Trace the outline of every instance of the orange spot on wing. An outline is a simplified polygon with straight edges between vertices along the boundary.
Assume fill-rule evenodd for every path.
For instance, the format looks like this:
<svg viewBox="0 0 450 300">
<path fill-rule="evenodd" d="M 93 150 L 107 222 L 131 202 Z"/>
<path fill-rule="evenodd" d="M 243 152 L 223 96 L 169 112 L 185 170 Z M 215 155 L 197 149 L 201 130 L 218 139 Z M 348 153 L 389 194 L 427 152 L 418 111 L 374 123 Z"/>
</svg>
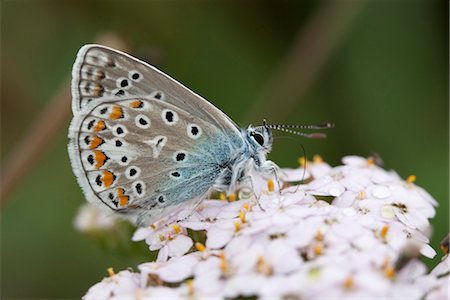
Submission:
<svg viewBox="0 0 450 300">
<path fill-rule="evenodd" d="M 94 152 L 95 158 L 96 163 L 95 168 L 99 169 L 101 167 L 105 164 L 107 157 L 102 151 L 97 150 L 97 151 Z"/>
<path fill-rule="evenodd" d="M 94 136 L 90 142 L 89 147 L 91 148 L 89 149 L 94 149 L 98 147 L 99 145 L 103 143 L 103 139 L 97 136 Z"/>
<path fill-rule="evenodd" d="M 128 204 L 129 198 L 130 197 L 125 195 L 120 197 L 119 198 L 119 205 L 122 206 L 126 206 L 124 205 Z"/>
<path fill-rule="evenodd" d="M 109 117 L 111 120 L 115 120 L 121 118 L 123 118 L 123 111 L 121 107 L 119 106 L 115 106 L 112 108 L 112 112 Z"/>
<path fill-rule="evenodd" d="M 102 86 L 98 84 L 96 84 L 93 91 L 93 95 L 96 97 L 97 97 L 101 96 L 104 90 L 103 86 Z"/>
<path fill-rule="evenodd" d="M 119 204 L 120 206 L 124 206 L 128 204 L 129 200 L 129 196 L 125 195 L 125 190 L 122 188 L 118 188 L 116 193 L 119 200 Z"/>
<path fill-rule="evenodd" d="M 117 196 L 120 197 L 124 195 L 124 189 L 122 188 L 118 188 L 117 191 Z"/>
<path fill-rule="evenodd" d="M 143 102 L 139 100 L 134 100 L 136 101 L 132 101 L 129 106 L 132 108 L 141 108 L 143 106 Z"/>
<path fill-rule="evenodd" d="M 107 127 L 106 126 L 104 121 L 98 121 L 95 126 L 93 130 L 95 131 L 93 132 L 98 132 L 103 130 Z"/>
<path fill-rule="evenodd" d="M 111 186 L 111 185 L 115 179 L 115 175 L 111 172 L 107 171 L 104 171 L 103 174 L 102 179 L 101 179 L 105 187 L 107 187 Z"/>
</svg>

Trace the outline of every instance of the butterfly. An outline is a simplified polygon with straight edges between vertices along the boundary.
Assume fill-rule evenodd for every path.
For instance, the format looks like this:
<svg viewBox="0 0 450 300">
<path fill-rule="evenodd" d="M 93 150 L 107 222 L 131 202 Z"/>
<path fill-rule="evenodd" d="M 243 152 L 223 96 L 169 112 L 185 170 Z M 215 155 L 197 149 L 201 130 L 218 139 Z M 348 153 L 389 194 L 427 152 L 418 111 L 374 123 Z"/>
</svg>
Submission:
<svg viewBox="0 0 450 300">
<path fill-rule="evenodd" d="M 305 127 L 280 125 L 269 125 L 241 128 L 225 114 L 206 100 L 156 68 L 125 53 L 100 45 L 85 45 L 79 51 L 73 67 L 71 88 L 73 117 L 68 134 L 69 140 L 68 149 L 73 171 L 88 201 L 128 217 L 141 226 L 151 224 L 168 215 L 185 203 L 192 201 L 200 202 L 212 190 L 232 193 L 241 182 L 249 179 L 250 173 L 254 171 L 264 174 L 277 173 L 278 166 L 266 158 L 272 147 L 272 129 L 278 129 L 309 137 L 321 137 L 317 135 L 294 132 L 287 127 L 316 129 L 329 128 L 330 124 Z"/>
</svg>

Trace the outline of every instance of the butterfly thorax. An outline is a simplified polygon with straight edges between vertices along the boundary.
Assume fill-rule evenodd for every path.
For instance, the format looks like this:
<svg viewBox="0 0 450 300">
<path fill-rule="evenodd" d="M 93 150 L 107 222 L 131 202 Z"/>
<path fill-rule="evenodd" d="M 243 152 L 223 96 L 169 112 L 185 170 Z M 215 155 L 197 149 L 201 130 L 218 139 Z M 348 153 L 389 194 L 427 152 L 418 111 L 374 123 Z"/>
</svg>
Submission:
<svg viewBox="0 0 450 300">
<path fill-rule="evenodd" d="M 249 126 L 247 129 L 241 129 L 241 135 L 244 142 L 242 148 L 237 150 L 231 157 L 231 159 L 223 166 L 224 168 L 214 184 L 214 188 L 219 191 L 225 191 L 228 193 L 232 193 L 240 182 L 245 181 L 249 176 L 252 170 L 256 170 L 258 172 L 264 172 L 264 166 L 267 161 L 265 156 L 270 152 L 272 143 L 272 134 L 270 129 L 264 126 L 256 127 Z"/>
</svg>

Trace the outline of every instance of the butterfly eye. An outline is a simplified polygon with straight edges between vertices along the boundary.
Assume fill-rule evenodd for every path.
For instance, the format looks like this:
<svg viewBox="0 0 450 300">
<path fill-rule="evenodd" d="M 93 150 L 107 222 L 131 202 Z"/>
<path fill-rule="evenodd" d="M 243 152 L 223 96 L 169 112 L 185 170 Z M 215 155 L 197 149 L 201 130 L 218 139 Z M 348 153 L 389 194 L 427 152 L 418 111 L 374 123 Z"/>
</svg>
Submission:
<svg viewBox="0 0 450 300">
<path fill-rule="evenodd" d="M 258 133 L 253 133 L 252 135 L 254 140 L 261 146 L 263 146 L 264 142 L 264 139 L 262 135 Z"/>
</svg>

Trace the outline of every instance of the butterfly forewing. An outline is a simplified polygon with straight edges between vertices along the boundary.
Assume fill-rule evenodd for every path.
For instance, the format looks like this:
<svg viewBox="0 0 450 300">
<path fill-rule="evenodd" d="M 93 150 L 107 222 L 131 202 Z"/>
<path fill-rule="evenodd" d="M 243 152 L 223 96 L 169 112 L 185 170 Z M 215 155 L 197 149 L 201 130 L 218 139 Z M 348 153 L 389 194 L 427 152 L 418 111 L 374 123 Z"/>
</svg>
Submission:
<svg viewBox="0 0 450 300">
<path fill-rule="evenodd" d="M 234 122 L 210 103 L 181 84 L 155 68 L 144 62 L 119 51 L 98 45 L 86 45 L 80 49 L 72 73 L 72 94 L 73 98 L 72 109 L 75 115 L 91 102 L 98 102 L 105 98 L 135 96 L 150 96 L 170 103 L 220 128 L 223 132 L 239 134 L 238 128 Z"/>
</svg>

